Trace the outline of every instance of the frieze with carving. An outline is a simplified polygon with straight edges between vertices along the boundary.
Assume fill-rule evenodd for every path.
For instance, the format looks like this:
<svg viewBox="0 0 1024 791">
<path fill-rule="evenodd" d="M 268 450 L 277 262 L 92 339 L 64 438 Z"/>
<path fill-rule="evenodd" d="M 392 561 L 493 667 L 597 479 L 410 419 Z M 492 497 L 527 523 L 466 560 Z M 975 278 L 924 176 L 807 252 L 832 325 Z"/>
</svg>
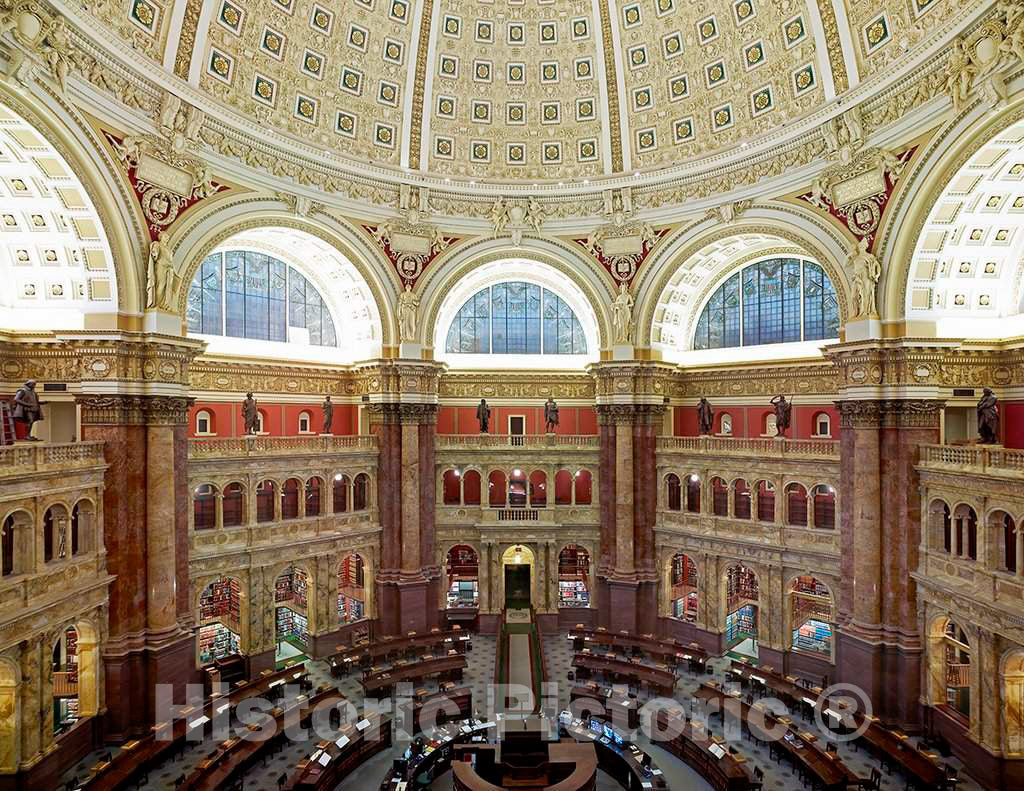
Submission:
<svg viewBox="0 0 1024 791">
<path fill-rule="evenodd" d="M 458 374 L 446 373 L 440 379 L 439 392 L 440 398 L 544 399 L 550 396 L 557 399 L 593 399 L 595 395 L 595 383 L 593 378 L 587 375 L 573 376 L 552 376 L 532 373 L 519 376 L 512 374 Z"/>
</svg>

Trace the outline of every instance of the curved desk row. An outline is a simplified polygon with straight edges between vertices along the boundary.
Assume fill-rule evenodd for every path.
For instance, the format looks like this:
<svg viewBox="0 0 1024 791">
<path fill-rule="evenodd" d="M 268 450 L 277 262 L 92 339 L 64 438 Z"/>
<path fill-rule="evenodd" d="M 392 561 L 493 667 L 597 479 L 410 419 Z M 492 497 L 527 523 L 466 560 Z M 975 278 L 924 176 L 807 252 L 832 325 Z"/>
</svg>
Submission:
<svg viewBox="0 0 1024 791">
<path fill-rule="evenodd" d="M 392 743 L 392 722 L 390 717 L 377 717 L 342 726 L 340 734 L 334 741 L 318 743 L 317 747 L 309 757 L 300 762 L 295 772 L 283 787 L 287 791 L 327 791 L 334 788 L 346 777 L 372 756 L 390 747 Z"/>
<path fill-rule="evenodd" d="M 577 628 L 569 631 L 569 639 L 573 641 L 575 651 L 581 651 L 589 645 L 597 645 L 623 648 L 636 649 L 652 657 L 660 657 L 673 663 L 688 662 L 693 670 L 702 669 L 708 658 L 708 653 L 696 643 L 683 645 L 675 641 L 657 639 L 652 635 L 639 636 L 612 632 L 602 629 Z"/>
<path fill-rule="evenodd" d="M 184 746 L 187 736 L 194 738 L 200 728 L 204 739 L 210 733 L 212 720 L 223 711 L 225 704 L 232 709 L 241 701 L 268 694 L 277 687 L 290 683 L 297 683 L 307 675 L 303 664 L 299 664 L 275 671 L 267 671 L 251 681 L 242 682 L 225 696 L 213 696 L 199 709 L 186 708 L 182 710 L 182 718 L 171 723 L 156 724 L 145 737 L 125 743 L 118 754 L 109 762 L 98 766 L 94 775 L 79 788 L 90 791 L 113 791 L 124 787 L 142 777 Z"/>
<path fill-rule="evenodd" d="M 657 667 L 632 662 L 615 657 L 588 653 L 584 652 L 576 655 L 573 661 L 573 667 L 588 673 L 603 673 L 632 680 L 638 685 L 644 683 L 666 694 L 671 694 L 677 681 L 677 675 L 666 667 Z"/>
<path fill-rule="evenodd" d="M 612 721 L 618 721 L 622 715 L 626 718 L 626 727 L 631 730 L 639 728 L 639 714 L 640 704 L 638 700 L 611 688 L 592 682 L 583 682 L 572 687 L 570 695 L 570 703 L 584 702 L 571 706 L 573 714 L 581 717 L 593 715 L 599 717 L 603 715 Z M 596 702 L 600 705 L 592 710 L 587 705 L 587 701 Z"/>
<path fill-rule="evenodd" d="M 578 719 L 567 719 L 564 712 L 560 719 L 560 723 L 565 732 L 577 742 L 593 744 L 596 749 L 599 767 L 606 773 L 615 779 L 628 791 L 646 791 L 646 789 L 670 789 L 660 769 L 647 757 L 647 766 L 644 765 L 645 753 L 621 735 L 617 729 L 611 729 L 612 733 L 618 735 L 618 739 L 598 734 Z"/>
<path fill-rule="evenodd" d="M 484 740 L 495 735 L 496 723 L 476 720 L 463 720 L 450 723 L 436 731 L 433 738 L 426 740 L 426 751 L 405 761 L 398 761 L 379 786 L 381 791 L 412 791 L 414 778 L 425 774 L 431 779 L 441 775 L 450 768 L 456 743 L 470 742 L 475 739 Z"/>
<path fill-rule="evenodd" d="M 446 650 L 450 648 L 463 653 L 471 647 L 471 636 L 457 627 L 451 630 L 408 635 L 404 637 L 386 638 L 367 644 L 351 648 L 338 647 L 338 652 L 329 658 L 333 670 L 347 669 L 360 663 L 395 653 L 417 649 L 444 646 Z"/>
<path fill-rule="evenodd" d="M 660 710 L 658 714 L 658 727 L 661 732 L 673 735 L 668 740 L 655 742 L 659 746 L 674 755 L 689 765 L 718 791 L 746 791 L 752 787 L 751 777 L 745 765 L 745 759 L 728 751 L 727 747 L 716 741 L 704 728 L 666 710 Z"/>
<path fill-rule="evenodd" d="M 596 786 L 596 773 L 598 766 L 598 758 L 594 747 L 588 744 L 572 743 L 552 743 L 547 746 L 548 760 L 536 768 L 540 772 L 548 776 L 549 780 L 553 777 L 558 779 L 543 787 L 543 791 L 593 791 Z M 453 763 L 453 786 L 456 791 L 503 791 L 507 786 L 496 785 L 479 776 L 468 761 L 458 760 Z"/>
<path fill-rule="evenodd" d="M 466 656 L 459 654 L 453 654 L 398 666 L 375 674 L 371 674 L 362 680 L 362 685 L 366 694 L 381 695 L 393 689 L 396 684 L 405 681 L 409 682 L 418 681 L 431 676 L 438 676 L 444 679 L 461 680 L 463 671 L 467 665 Z"/>
</svg>

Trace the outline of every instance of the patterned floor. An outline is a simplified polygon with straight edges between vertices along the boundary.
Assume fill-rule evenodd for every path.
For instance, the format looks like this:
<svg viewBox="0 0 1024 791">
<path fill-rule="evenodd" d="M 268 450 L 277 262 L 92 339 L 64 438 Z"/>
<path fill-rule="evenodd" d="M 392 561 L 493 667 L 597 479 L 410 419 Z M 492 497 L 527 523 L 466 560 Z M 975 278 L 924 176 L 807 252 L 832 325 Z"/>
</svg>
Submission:
<svg viewBox="0 0 1024 791">
<path fill-rule="evenodd" d="M 757 745 L 745 739 L 734 745 L 739 753 L 747 757 L 752 766 L 760 767 L 765 775 L 764 789 L 786 789 L 803 788 L 803 783 L 790 765 L 770 759 L 768 745 Z M 574 654 L 571 641 L 563 634 L 544 637 L 544 649 L 549 676 L 560 683 L 559 707 L 567 708 L 571 686 L 567 680 Z M 885 791 L 902 791 L 905 787 L 905 779 L 897 773 L 886 775 L 884 769 L 863 750 L 855 751 L 841 743 L 839 752 L 843 762 L 859 775 L 868 778 L 873 767 L 882 770 L 881 788 Z M 694 781 L 679 773 L 680 769 L 689 769 L 679 759 L 655 747 L 651 754 L 663 770 L 673 788 L 690 789 L 711 788 L 702 780 Z M 709 660 L 715 675 L 699 677 L 682 668 L 674 697 L 686 706 L 701 680 L 724 681 L 724 670 L 729 664 L 729 659 L 723 658 Z M 962 765 L 954 758 L 944 759 L 961 771 L 958 791 L 978 791 L 982 787 L 963 773 Z M 712 718 L 711 729 L 718 737 L 723 736 L 723 728 L 719 718 Z M 801 729 L 819 733 L 813 722 L 801 721 Z"/>
</svg>

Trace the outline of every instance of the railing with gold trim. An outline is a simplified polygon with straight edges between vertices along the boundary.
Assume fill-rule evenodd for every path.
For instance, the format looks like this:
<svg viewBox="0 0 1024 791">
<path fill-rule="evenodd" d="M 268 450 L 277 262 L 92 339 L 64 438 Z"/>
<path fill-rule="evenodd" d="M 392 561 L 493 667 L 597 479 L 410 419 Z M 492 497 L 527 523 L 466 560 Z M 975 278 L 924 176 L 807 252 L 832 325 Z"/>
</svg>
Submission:
<svg viewBox="0 0 1024 791">
<path fill-rule="evenodd" d="M 694 437 L 658 437 L 656 449 L 660 452 L 670 452 L 674 451 L 723 455 L 766 457 L 773 458 L 818 458 L 839 459 L 839 441 L 810 439 L 800 440 L 784 438 L 740 438 L 705 436 Z"/>
<path fill-rule="evenodd" d="M 570 435 L 548 434 L 531 435 L 487 434 L 438 434 L 436 440 L 437 449 L 456 448 L 504 448 L 515 447 L 538 448 L 564 448 L 569 447 L 595 449 L 599 446 L 599 437 L 595 435 Z"/>
<path fill-rule="evenodd" d="M 104 464 L 103 442 L 80 442 L 55 444 L 47 443 L 30 443 L 26 442 L 0 447 L 0 477 L 19 475 L 29 472 L 48 472 L 86 468 Z"/>
<path fill-rule="evenodd" d="M 970 470 L 1024 475 L 1024 449 L 1009 449 L 979 445 L 921 445 L 921 464 L 927 466 L 954 469 L 960 471 Z"/>
<path fill-rule="evenodd" d="M 324 454 L 351 451 L 377 451 L 376 435 L 358 435 L 270 436 L 250 435 L 236 438 L 194 438 L 189 440 L 189 458 L 194 459 L 206 459 L 280 455 Z"/>
</svg>

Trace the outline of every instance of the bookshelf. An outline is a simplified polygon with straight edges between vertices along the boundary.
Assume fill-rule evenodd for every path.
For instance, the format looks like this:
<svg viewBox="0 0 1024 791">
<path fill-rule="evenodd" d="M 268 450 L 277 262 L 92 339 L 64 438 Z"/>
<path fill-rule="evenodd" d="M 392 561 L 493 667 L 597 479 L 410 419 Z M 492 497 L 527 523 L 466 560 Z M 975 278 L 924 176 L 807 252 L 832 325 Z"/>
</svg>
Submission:
<svg viewBox="0 0 1024 791">
<path fill-rule="evenodd" d="M 339 622 L 345 624 L 360 620 L 366 617 L 364 598 L 365 585 L 364 566 L 362 558 L 357 554 L 352 554 L 345 557 L 339 565 L 338 578 L 338 602 L 337 606 Z"/>
<path fill-rule="evenodd" d="M 823 654 L 827 656 L 831 656 L 832 637 L 833 633 L 831 624 L 810 618 L 793 631 L 793 648 L 797 650 Z"/>
<path fill-rule="evenodd" d="M 559 607 L 572 608 L 585 608 L 590 606 L 589 579 L 590 559 L 589 554 L 585 548 L 572 544 L 563 548 L 559 555 Z"/>
<path fill-rule="evenodd" d="M 221 623 L 216 622 L 200 626 L 198 636 L 200 663 L 204 664 L 220 658 L 240 653 L 240 636 Z"/>
<path fill-rule="evenodd" d="M 338 611 L 339 621 L 343 624 L 351 623 L 359 620 L 365 617 L 364 602 L 339 593 L 338 600 Z"/>
<path fill-rule="evenodd" d="M 727 574 L 727 610 L 733 612 L 746 603 L 754 605 L 758 603 L 759 594 L 757 578 L 753 571 L 742 565 L 729 567 Z"/>
<path fill-rule="evenodd" d="M 726 618 L 726 644 L 730 647 L 748 638 L 757 640 L 757 608 L 752 605 L 744 605 L 737 610 L 728 614 Z"/>
<path fill-rule="evenodd" d="M 308 598 L 308 582 L 306 573 L 298 569 L 291 569 L 278 577 L 275 583 L 275 603 L 289 603 L 300 609 L 306 609 Z"/>
<path fill-rule="evenodd" d="M 209 585 L 200 597 L 200 618 L 201 622 L 213 620 L 223 621 L 237 627 L 240 622 L 240 585 L 235 579 L 226 578 L 214 582 Z"/>
<path fill-rule="evenodd" d="M 585 582 L 561 579 L 559 581 L 559 607 L 572 608 L 585 608 L 590 606 L 590 595 Z"/>
<path fill-rule="evenodd" d="M 276 610 L 276 637 L 279 642 L 291 637 L 303 646 L 308 646 L 309 642 L 308 623 L 306 616 L 287 607 L 278 606 Z"/>
<path fill-rule="evenodd" d="M 833 632 L 833 610 L 828 588 L 813 577 L 801 576 L 794 581 L 792 591 L 792 607 L 793 649 L 831 655 Z"/>
<path fill-rule="evenodd" d="M 466 579 L 454 578 L 450 583 L 447 598 L 447 607 L 451 608 L 456 607 L 476 607 L 479 603 L 479 585 L 476 579 Z"/>
<path fill-rule="evenodd" d="M 691 592 L 683 596 L 672 600 L 672 617 L 692 623 L 697 621 L 698 607 L 698 594 L 695 592 Z"/>
</svg>

